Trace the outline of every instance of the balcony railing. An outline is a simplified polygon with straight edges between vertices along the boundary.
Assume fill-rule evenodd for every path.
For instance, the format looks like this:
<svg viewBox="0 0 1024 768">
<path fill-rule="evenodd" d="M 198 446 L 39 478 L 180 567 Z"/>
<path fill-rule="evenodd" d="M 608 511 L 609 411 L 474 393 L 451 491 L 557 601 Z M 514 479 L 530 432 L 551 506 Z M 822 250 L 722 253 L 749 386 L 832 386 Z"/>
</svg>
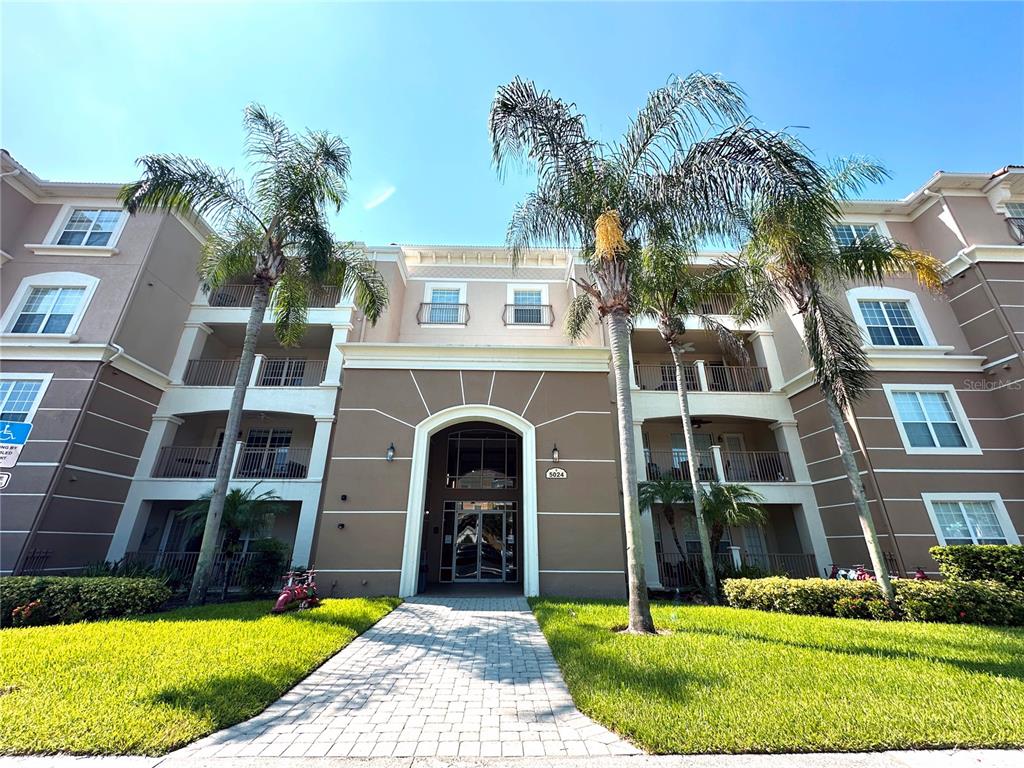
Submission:
<svg viewBox="0 0 1024 768">
<path fill-rule="evenodd" d="M 208 297 L 208 302 L 211 307 L 249 307 L 252 303 L 255 291 L 255 286 L 251 284 L 224 284 L 211 291 Z"/>
<path fill-rule="evenodd" d="M 752 482 L 757 483 L 789 482 L 793 481 L 793 473 L 788 452 L 778 451 L 722 451 L 722 460 L 725 471 L 726 482 L 748 483 Z"/>
<path fill-rule="evenodd" d="M 766 392 L 770 390 L 767 368 L 758 366 L 732 366 L 706 365 L 705 369 L 709 390 L 720 392 Z"/>
<path fill-rule="evenodd" d="M 124 560 L 125 564 L 137 564 L 164 572 L 170 576 L 172 581 L 187 587 L 195 571 L 200 552 L 186 551 L 134 551 L 125 554 Z M 245 566 L 259 553 L 253 552 L 236 554 L 229 561 L 223 553 L 216 553 L 214 561 L 211 587 L 234 589 L 240 587 Z M 227 585 L 223 584 L 227 575 Z"/>
<path fill-rule="evenodd" d="M 192 447 L 188 446 L 166 446 L 161 448 L 153 471 L 153 476 L 159 478 L 178 478 L 209 479 L 215 476 L 220 454 L 220 448 L 209 446 Z"/>
<path fill-rule="evenodd" d="M 737 297 L 733 294 L 717 294 L 708 297 L 699 303 L 696 308 L 701 314 L 708 315 L 731 315 Z"/>
<path fill-rule="evenodd" d="M 651 481 L 667 478 L 685 481 L 690 481 L 689 466 L 683 451 L 651 451 L 645 449 L 647 479 Z M 716 480 L 715 470 L 711 451 L 697 451 L 698 474 L 701 482 L 712 482 Z"/>
<path fill-rule="evenodd" d="M 286 446 L 267 448 L 244 447 L 240 449 L 232 474 L 233 478 L 256 479 L 302 479 L 307 477 L 311 453 L 311 447 Z M 179 479 L 211 479 L 215 476 L 220 456 L 220 449 L 215 447 L 166 446 L 161 449 L 154 467 L 153 476 L 158 478 Z"/>
<path fill-rule="evenodd" d="M 235 478 L 301 479 L 307 477 L 312 448 L 306 447 L 281 446 L 283 447 L 259 448 L 243 447 L 240 451 L 233 473 Z"/>
<path fill-rule="evenodd" d="M 815 555 L 807 553 L 751 553 L 741 549 L 740 558 L 742 565 L 757 568 L 769 574 L 787 576 L 791 578 L 811 578 L 823 575 L 818 570 Z M 660 582 L 665 589 L 679 589 L 700 587 L 704 584 L 703 557 L 699 554 L 659 553 L 658 558 L 658 566 Z M 714 554 L 716 574 L 727 575 L 735 570 L 735 562 L 731 552 Z"/>
<path fill-rule="evenodd" d="M 183 378 L 184 384 L 190 386 L 213 386 L 222 387 L 235 385 L 239 364 L 239 359 L 227 359 L 223 360 L 213 359 L 190 359 L 188 363 Z"/>
<path fill-rule="evenodd" d="M 317 386 L 323 381 L 326 369 L 326 361 L 288 358 L 264 358 L 256 377 L 256 387 L 306 387 Z"/>
<path fill-rule="evenodd" d="M 251 307 L 255 292 L 255 286 L 251 284 L 226 284 L 217 287 L 209 294 L 208 302 L 211 307 Z M 341 300 L 342 296 L 340 288 L 333 286 L 325 286 L 312 290 L 308 297 L 308 307 L 313 308 L 328 308 L 336 306 Z"/>
<path fill-rule="evenodd" d="M 771 391 L 767 368 L 759 366 L 731 366 L 708 364 L 703 364 L 706 387 L 702 383 L 698 367 L 695 363 L 684 363 L 683 368 L 688 391 L 735 392 L 766 392 Z M 634 366 L 637 385 L 640 390 L 676 392 L 676 366 L 671 360 L 660 363 L 648 364 L 638 364 Z"/>
<path fill-rule="evenodd" d="M 1011 234 L 1018 244 L 1024 244 L 1024 217 L 1009 217 L 1007 220 L 1007 224 Z"/>
<path fill-rule="evenodd" d="M 53 553 L 52 550 L 33 549 L 28 552 L 23 563 L 21 570 L 21 575 L 40 575 L 45 573 L 46 566 Z"/>
<path fill-rule="evenodd" d="M 666 363 L 656 364 L 638 364 L 634 366 L 637 384 L 641 390 L 652 391 L 662 391 L 677 392 L 676 366 L 672 361 Z M 696 367 L 691 363 L 684 363 L 683 368 L 687 389 L 693 391 L 699 391 L 700 387 Z"/>
<path fill-rule="evenodd" d="M 421 303 L 417 315 L 417 322 L 421 325 L 466 325 L 469 320 L 469 309 L 467 304 L 451 303 Z"/>
<path fill-rule="evenodd" d="M 815 555 L 807 553 L 754 553 L 744 550 L 741 554 L 742 562 L 748 566 L 754 567 L 773 575 L 782 575 L 794 578 L 811 578 L 823 576 L 818 570 Z"/>
<path fill-rule="evenodd" d="M 551 305 L 527 304 L 506 304 L 502 317 L 505 326 L 552 326 L 554 322 L 554 315 Z"/>
</svg>

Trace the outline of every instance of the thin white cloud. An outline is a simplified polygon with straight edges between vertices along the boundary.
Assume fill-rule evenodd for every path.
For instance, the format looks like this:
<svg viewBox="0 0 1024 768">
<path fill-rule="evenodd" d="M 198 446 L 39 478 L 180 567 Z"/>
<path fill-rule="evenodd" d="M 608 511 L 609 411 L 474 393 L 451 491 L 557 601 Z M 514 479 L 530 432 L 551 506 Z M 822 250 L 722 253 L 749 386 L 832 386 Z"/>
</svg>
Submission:
<svg viewBox="0 0 1024 768">
<path fill-rule="evenodd" d="M 396 186 L 389 186 L 364 204 L 364 210 L 371 210 L 381 205 L 394 195 L 397 190 Z"/>
</svg>

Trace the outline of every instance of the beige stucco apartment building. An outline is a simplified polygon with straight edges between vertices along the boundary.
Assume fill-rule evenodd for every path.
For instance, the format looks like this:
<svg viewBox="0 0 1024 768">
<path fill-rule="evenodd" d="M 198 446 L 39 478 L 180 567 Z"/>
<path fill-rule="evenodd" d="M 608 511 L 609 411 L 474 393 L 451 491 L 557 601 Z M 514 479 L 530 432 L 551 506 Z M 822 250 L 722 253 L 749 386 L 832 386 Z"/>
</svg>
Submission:
<svg viewBox="0 0 1024 768">
<path fill-rule="evenodd" d="M 560 330 L 578 266 L 569 251 L 535 250 L 513 271 L 503 247 L 365 246 L 388 281 L 392 306 L 374 327 L 342 295 L 327 290 L 316 298 L 302 346 L 283 350 L 265 327 L 239 435 L 222 434 L 252 289 L 242 284 L 203 294 L 195 276 L 203 225 L 160 214 L 128 218 L 115 203 L 117 186 L 42 182 L 4 153 L 2 197 L 2 418 L 33 422 L 32 437 L 0 498 L 0 572 L 73 572 L 94 561 L 124 559 L 188 568 L 198 548 L 177 513 L 209 488 L 221 450 L 234 453 L 232 487 L 275 491 L 289 506 L 266 531 L 288 544 L 295 564 L 315 563 L 325 593 L 402 595 L 496 581 L 524 594 L 624 595 L 624 541 L 618 461 L 633 461 L 641 479 L 686 474 L 673 367 L 653 326 L 638 320 L 632 338 L 635 456 L 619 457 L 607 349 L 601 328 L 571 345 Z M 872 511 L 893 571 L 936 570 L 926 550 L 938 542 L 1018 542 L 1024 515 L 1024 168 L 990 174 L 938 174 L 903 201 L 851 201 L 837 239 L 855 238 L 869 226 L 939 256 L 953 274 L 942 296 L 930 296 L 908 282 L 851 287 L 839 296 L 862 328 L 877 382 L 851 422 Z M 798 577 L 866 561 L 866 551 L 818 391 L 811 381 L 795 318 L 782 314 L 759 327 L 745 327 L 722 315 L 747 342 L 748 364 L 730 362 L 696 321 L 688 332 L 688 379 L 702 481 L 743 482 L 765 496 L 767 523 L 724 532 L 719 558 Z M 648 577 L 654 587 L 683 588 L 692 582 L 696 535 L 685 519 L 672 528 L 657 508 L 643 515 Z"/>
</svg>

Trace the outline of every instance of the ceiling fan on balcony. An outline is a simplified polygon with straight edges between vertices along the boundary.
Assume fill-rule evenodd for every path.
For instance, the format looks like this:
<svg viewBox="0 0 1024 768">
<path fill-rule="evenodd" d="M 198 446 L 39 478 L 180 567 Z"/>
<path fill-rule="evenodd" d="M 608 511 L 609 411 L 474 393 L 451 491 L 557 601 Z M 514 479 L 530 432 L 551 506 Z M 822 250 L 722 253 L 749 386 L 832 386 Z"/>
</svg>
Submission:
<svg viewBox="0 0 1024 768">
<path fill-rule="evenodd" d="M 712 420 L 700 418 L 691 418 L 691 424 L 694 429 L 701 429 L 703 425 L 712 423 Z"/>
<path fill-rule="evenodd" d="M 694 342 L 684 342 L 677 345 L 682 352 L 687 353 L 692 353 L 696 351 Z"/>
</svg>

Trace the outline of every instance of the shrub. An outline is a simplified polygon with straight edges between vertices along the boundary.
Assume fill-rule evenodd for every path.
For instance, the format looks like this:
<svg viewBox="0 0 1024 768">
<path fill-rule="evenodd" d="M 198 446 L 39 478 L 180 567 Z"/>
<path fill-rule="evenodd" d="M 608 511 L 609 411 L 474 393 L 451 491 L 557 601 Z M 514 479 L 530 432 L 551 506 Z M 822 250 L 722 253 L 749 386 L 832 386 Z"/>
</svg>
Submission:
<svg viewBox="0 0 1024 768">
<path fill-rule="evenodd" d="M 240 576 L 241 585 L 250 596 L 260 595 L 271 591 L 280 579 L 286 567 L 288 550 L 287 546 L 278 540 L 271 538 L 267 538 L 250 543 L 250 551 L 257 552 L 243 567 Z"/>
<path fill-rule="evenodd" d="M 0 578 L 0 626 L 31 626 L 68 623 L 148 613 L 157 609 L 171 597 L 171 591 L 160 579 L 146 578 L 95 577 L 39 577 L 22 576 Z"/>
<path fill-rule="evenodd" d="M 796 614 L 881 619 L 1007 625 L 1024 625 L 1024 592 L 993 581 L 922 581 L 903 579 L 894 580 L 895 610 L 880 598 L 875 582 L 816 579 L 788 579 L 780 576 L 764 579 L 732 579 L 725 582 L 723 589 L 730 606 Z"/>
<path fill-rule="evenodd" d="M 879 595 L 877 587 L 873 582 L 817 579 L 791 579 L 784 577 L 770 577 L 759 579 L 729 579 L 724 582 L 723 589 L 729 606 L 806 615 L 836 616 L 836 602 L 845 597 L 858 597 L 865 600 Z"/>
<path fill-rule="evenodd" d="M 1024 589 L 1024 545 L 953 545 L 932 547 L 928 552 L 939 564 L 940 571 L 949 579 L 970 580 L 988 580 L 997 581 L 1015 588 Z"/>
<path fill-rule="evenodd" d="M 942 582 L 903 580 L 894 582 L 897 612 L 904 618 L 913 621 L 1007 625 L 1024 625 L 1024 591 L 1017 590 L 995 581 L 962 581 L 951 579 Z"/>
</svg>

